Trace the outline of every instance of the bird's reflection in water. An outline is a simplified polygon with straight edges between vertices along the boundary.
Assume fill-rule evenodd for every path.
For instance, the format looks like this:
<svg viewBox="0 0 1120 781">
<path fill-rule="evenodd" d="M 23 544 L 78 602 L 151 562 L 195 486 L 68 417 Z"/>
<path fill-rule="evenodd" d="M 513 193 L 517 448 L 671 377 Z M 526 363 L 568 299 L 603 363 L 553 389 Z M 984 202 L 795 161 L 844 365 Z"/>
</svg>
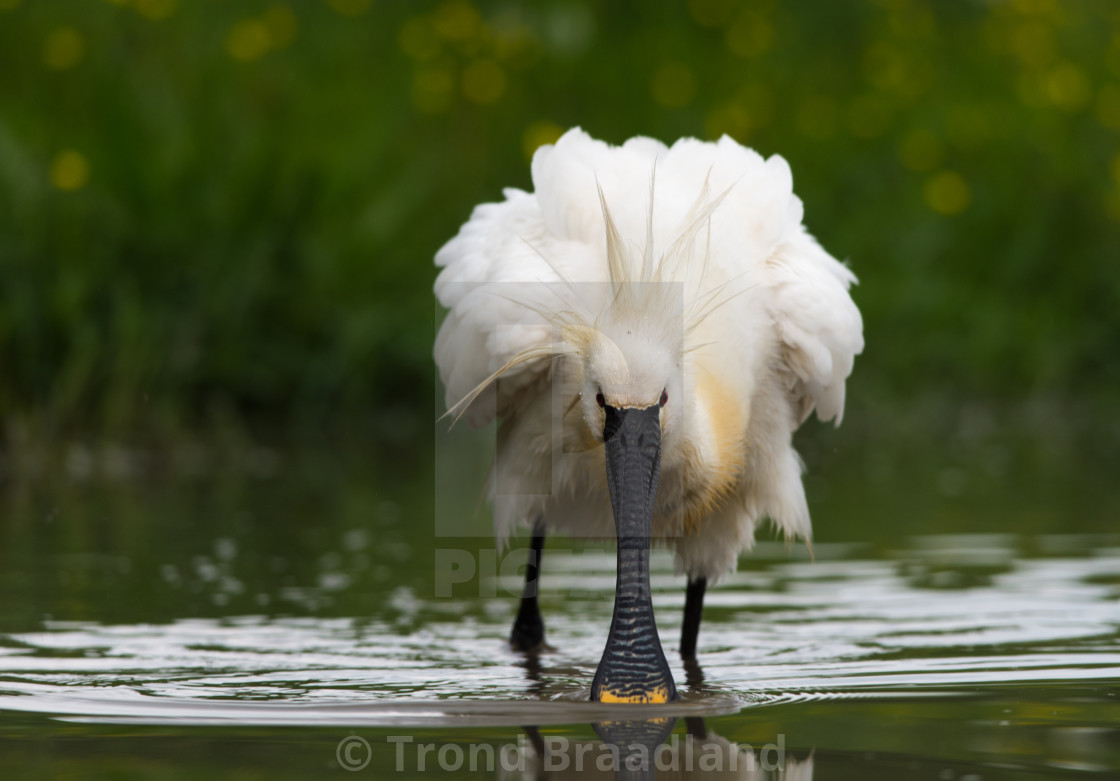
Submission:
<svg viewBox="0 0 1120 781">
<path fill-rule="evenodd" d="M 674 715 L 663 718 L 594 722 L 590 725 L 600 741 L 573 740 L 565 736 L 545 735 L 535 726 L 524 727 L 530 746 L 519 773 L 503 776 L 531 779 L 600 778 L 623 779 L 739 779 L 747 781 L 811 781 L 813 774 L 813 754 L 802 757 L 788 756 L 782 739 L 776 735 L 775 742 L 760 746 L 738 745 L 709 730 L 704 717 L 684 716 L 685 734 L 672 734 L 679 718 Z M 534 653 L 525 660 L 531 691 L 539 696 L 545 686 L 538 657 Z M 687 660 L 685 664 L 689 694 L 704 692 L 704 675 L 696 660 Z"/>
<path fill-rule="evenodd" d="M 526 677 L 529 683 L 526 693 L 535 698 L 539 699 L 543 698 L 545 694 L 546 680 L 542 674 L 542 669 L 538 653 L 534 651 L 526 654 L 524 660 L 524 665 L 526 672 Z"/>
<path fill-rule="evenodd" d="M 690 693 L 695 694 L 701 693 L 705 691 L 704 680 L 704 674 L 697 660 L 694 658 L 688 658 L 683 660 L 686 676 L 686 684 Z"/>
</svg>

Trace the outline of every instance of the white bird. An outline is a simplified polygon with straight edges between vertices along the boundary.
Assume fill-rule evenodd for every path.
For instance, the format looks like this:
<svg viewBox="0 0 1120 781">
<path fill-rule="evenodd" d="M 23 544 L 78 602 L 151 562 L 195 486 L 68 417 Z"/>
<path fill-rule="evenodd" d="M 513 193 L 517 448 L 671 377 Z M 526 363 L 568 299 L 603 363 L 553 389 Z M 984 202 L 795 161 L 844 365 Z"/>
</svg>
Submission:
<svg viewBox="0 0 1120 781">
<path fill-rule="evenodd" d="M 846 380 L 863 345 L 861 316 L 848 292 L 856 276 L 824 250 L 802 225 L 802 201 L 793 194 L 790 167 L 779 155 L 765 159 L 726 136 L 714 143 L 682 138 L 670 147 L 642 136 L 612 147 L 575 128 L 535 153 L 531 166 L 534 192 L 506 189 L 504 202 L 482 204 L 437 255 L 436 296 L 448 311 L 434 346 L 450 412 L 477 426 L 500 421 L 490 489 L 497 537 L 503 542 L 519 527 L 532 527 L 534 552 L 511 643 L 526 651 L 543 644 L 544 632 L 535 595 L 539 558 L 546 533 L 618 538 L 618 566 L 614 616 L 590 696 L 601 701 L 657 702 L 677 696 L 655 626 L 649 592 L 649 544 L 669 545 L 688 583 L 680 654 L 693 658 L 705 587 L 735 567 L 740 552 L 752 546 L 756 527 L 767 517 L 789 538 L 811 539 L 810 519 L 792 434 L 815 407 L 819 419 L 841 421 Z"/>
</svg>

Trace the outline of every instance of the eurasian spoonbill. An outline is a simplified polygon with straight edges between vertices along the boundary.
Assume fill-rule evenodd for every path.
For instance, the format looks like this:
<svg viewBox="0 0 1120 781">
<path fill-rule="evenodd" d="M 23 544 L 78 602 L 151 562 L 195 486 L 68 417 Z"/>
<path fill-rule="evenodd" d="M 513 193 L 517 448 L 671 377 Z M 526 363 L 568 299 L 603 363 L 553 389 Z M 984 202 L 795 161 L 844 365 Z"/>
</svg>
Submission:
<svg viewBox="0 0 1120 781">
<path fill-rule="evenodd" d="M 841 421 L 846 379 L 863 344 L 861 316 L 848 292 L 855 275 L 822 248 L 802 225 L 802 201 L 793 193 L 790 167 L 780 155 L 765 158 L 725 136 L 715 143 L 683 138 L 670 147 L 642 136 L 612 147 L 577 128 L 536 151 L 531 166 L 533 192 L 507 188 L 503 202 L 482 204 L 437 255 L 436 297 L 448 310 L 434 347 L 450 413 L 478 426 L 498 419 L 497 448 L 490 488 L 497 536 L 503 543 L 518 527 L 531 527 L 534 553 L 510 643 L 525 651 L 543 644 L 544 632 L 536 597 L 539 558 L 547 532 L 618 539 L 614 616 L 590 695 L 599 701 L 659 702 L 677 695 L 655 625 L 649 586 L 650 542 L 670 546 L 688 585 L 679 653 L 694 658 L 705 588 L 735 566 L 740 552 L 751 547 L 756 527 L 767 518 L 789 538 L 811 539 L 810 519 L 792 434 L 815 408 L 819 419 Z"/>
</svg>

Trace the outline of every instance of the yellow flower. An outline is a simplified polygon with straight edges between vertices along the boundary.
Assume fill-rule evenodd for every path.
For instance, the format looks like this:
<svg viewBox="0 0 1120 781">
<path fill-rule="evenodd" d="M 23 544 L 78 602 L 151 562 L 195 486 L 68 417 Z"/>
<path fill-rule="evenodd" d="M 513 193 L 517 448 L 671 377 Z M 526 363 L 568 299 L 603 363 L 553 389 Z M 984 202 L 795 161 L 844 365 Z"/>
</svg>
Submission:
<svg viewBox="0 0 1120 781">
<path fill-rule="evenodd" d="M 527 159 L 531 159 L 536 149 L 543 145 L 555 143 L 563 133 L 563 128 L 551 121 L 543 120 L 531 123 L 524 132 L 522 140 L 523 151 Z"/>
<path fill-rule="evenodd" d="M 693 98 L 695 91 L 695 79 L 691 70 L 687 65 L 679 62 L 669 62 L 662 65 L 655 71 L 651 84 L 651 93 L 656 102 L 668 108 L 679 108 L 688 104 Z"/>
<path fill-rule="evenodd" d="M 506 78 L 504 70 L 493 60 L 481 59 L 474 62 L 467 66 L 463 73 L 463 87 L 464 93 L 468 99 L 477 104 L 486 105 L 494 103 L 500 99 L 506 88 Z"/>
<path fill-rule="evenodd" d="M 270 47 L 270 37 L 268 27 L 262 22 L 256 19 L 245 19 L 234 25 L 227 36 L 225 46 L 228 53 L 237 60 L 248 61 L 257 59 L 264 55 Z"/>
<path fill-rule="evenodd" d="M 176 10 L 177 4 L 177 0 L 135 0 L 136 7 L 140 14 L 151 20 L 156 21 L 169 17 Z"/>
<path fill-rule="evenodd" d="M 82 188 L 88 181 L 90 174 L 90 167 L 85 157 L 74 149 L 63 149 L 55 155 L 50 168 L 50 178 L 52 183 L 57 189 L 65 191 L 74 191 Z"/>
<path fill-rule="evenodd" d="M 959 173 L 948 170 L 944 170 L 930 177 L 925 184 L 924 194 L 927 204 L 935 211 L 944 215 L 954 215 L 966 210 L 971 200 L 970 188 L 967 183 Z"/>
<path fill-rule="evenodd" d="M 43 57 L 44 65 L 53 70 L 67 70 L 78 64 L 84 56 L 85 50 L 85 42 L 80 33 L 72 27 L 67 26 L 55 29 L 48 36 L 44 44 Z"/>
<path fill-rule="evenodd" d="M 356 16 L 368 11 L 372 3 L 372 0 L 327 0 L 328 4 L 338 13 L 345 16 Z"/>
<path fill-rule="evenodd" d="M 939 139 L 930 131 L 921 128 L 917 128 L 908 132 L 901 141 L 898 148 L 899 157 L 906 167 L 914 171 L 927 171 L 936 166 L 942 156 L 942 145 Z"/>
</svg>

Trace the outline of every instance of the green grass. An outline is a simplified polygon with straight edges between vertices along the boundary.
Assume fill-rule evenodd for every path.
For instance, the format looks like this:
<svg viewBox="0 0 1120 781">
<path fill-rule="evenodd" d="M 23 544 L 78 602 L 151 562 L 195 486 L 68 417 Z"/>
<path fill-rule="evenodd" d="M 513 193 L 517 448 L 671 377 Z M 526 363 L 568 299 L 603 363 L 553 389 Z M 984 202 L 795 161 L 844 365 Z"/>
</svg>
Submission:
<svg viewBox="0 0 1120 781">
<path fill-rule="evenodd" d="M 637 133 L 664 139 L 728 133 L 763 152 L 788 157 L 810 229 L 862 278 L 854 295 L 865 316 L 867 344 L 848 395 L 883 400 L 902 409 L 916 396 L 1022 406 L 1043 401 L 1113 410 L 1120 359 L 1120 8 L 1109 2 L 938 3 L 903 0 L 857 3 L 552 3 L 176 2 L 171 0 L 0 0 L 0 219 L 0 413 L 12 434 L 132 436 L 240 421 L 310 430 L 348 420 L 371 437 L 404 425 L 403 439 L 432 418 L 433 254 L 480 202 L 497 199 L 503 186 L 529 187 L 527 158 L 535 144 L 574 124 L 615 143 Z"/>
</svg>

